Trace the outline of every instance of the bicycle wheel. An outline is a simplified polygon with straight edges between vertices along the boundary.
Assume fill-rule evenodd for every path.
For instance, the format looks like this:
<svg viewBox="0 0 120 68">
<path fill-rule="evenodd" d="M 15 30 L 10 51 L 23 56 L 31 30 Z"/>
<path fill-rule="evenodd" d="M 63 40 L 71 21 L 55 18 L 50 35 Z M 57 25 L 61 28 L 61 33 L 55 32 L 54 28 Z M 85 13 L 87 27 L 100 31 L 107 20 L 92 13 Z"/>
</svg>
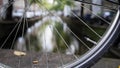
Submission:
<svg viewBox="0 0 120 68">
<path fill-rule="evenodd" d="M 111 48 L 110 49 L 109 51 L 118 58 L 120 58 L 120 52 L 119 54 L 120 46 L 119 41 L 120 37 L 118 35 L 118 37 Z"/>
<path fill-rule="evenodd" d="M 120 12 L 119 3 L 117 0 L 113 1 L 109 0 L 90 0 L 92 1 L 85 0 L 81 1 L 77 0 L 70 0 L 72 1 L 66 0 L 22 0 L 24 1 L 18 0 L 8 0 L 8 2 L 4 1 L 0 8 L 1 10 L 0 16 L 1 14 L 0 33 L 1 38 L 0 47 L 0 54 L 3 56 L 0 56 L 0 63 L 2 63 L 1 67 L 5 67 L 5 65 L 15 68 L 54 68 L 58 67 L 63 68 L 86 68 L 96 63 L 97 60 L 102 57 L 102 56 L 109 48 L 118 36 L 119 35 L 120 25 Z M 11 12 L 11 10 L 15 11 Z M 13 17 L 12 15 L 11 13 L 13 13 Z"/>
</svg>

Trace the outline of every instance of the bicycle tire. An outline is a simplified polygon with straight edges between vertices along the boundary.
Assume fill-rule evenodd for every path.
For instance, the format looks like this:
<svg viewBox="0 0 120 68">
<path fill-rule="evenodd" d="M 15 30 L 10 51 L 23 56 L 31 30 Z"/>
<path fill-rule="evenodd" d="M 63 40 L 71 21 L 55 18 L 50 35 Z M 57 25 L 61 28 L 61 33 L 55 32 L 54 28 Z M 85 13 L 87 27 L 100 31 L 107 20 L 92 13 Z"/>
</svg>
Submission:
<svg viewBox="0 0 120 68">
<path fill-rule="evenodd" d="M 113 30 L 110 30 L 110 32 L 108 31 L 110 34 L 111 35 L 107 36 L 106 35 L 109 35 L 107 34 L 104 36 L 107 38 L 105 39 L 106 38 L 101 39 L 105 41 L 101 43 L 101 41 L 96 45 L 101 45 L 97 48 L 96 46 L 95 51 L 90 51 L 92 52 L 94 52 L 90 54 L 89 52 L 89 56 L 85 57 L 84 55 L 83 59 L 84 57 L 84 60 L 76 62 L 75 64 L 70 65 L 70 67 L 74 66 L 72 67 L 84 68 L 88 67 L 92 65 L 100 58 L 101 58 L 101 57 L 109 48 L 115 41 L 119 35 L 120 25 L 120 19 L 119 21 L 120 15 L 119 17 L 120 13 L 120 12 L 119 9 L 116 17 L 116 20 L 113 22 L 117 24 L 114 24 L 115 26 Z M 110 28 L 114 26 L 112 24 L 112 26 Z M 68 66 L 67 68 L 69 68 Z"/>
</svg>

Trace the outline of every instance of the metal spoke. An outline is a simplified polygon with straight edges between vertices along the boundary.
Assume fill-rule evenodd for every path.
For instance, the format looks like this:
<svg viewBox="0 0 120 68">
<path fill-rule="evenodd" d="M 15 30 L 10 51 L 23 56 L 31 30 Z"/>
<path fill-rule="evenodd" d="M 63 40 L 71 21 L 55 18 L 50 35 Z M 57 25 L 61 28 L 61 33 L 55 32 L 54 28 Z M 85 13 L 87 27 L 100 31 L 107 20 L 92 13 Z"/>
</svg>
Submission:
<svg viewBox="0 0 120 68">
<path fill-rule="evenodd" d="M 49 68 L 48 55 L 47 51 L 45 51 L 46 64 L 46 68 Z M 47 48 L 46 45 L 45 32 L 43 32 L 43 36 L 45 37 L 43 37 L 45 45 L 45 50 Z M 42 27 L 44 27 L 43 24 L 42 22 Z M 44 57 L 43 55 L 45 54 L 40 54 Z M 39 61 L 43 58 L 40 59 L 39 57 Z M 37 0 L 35 0 L 35 1 L 36 1 Z M 39 7 L 40 7 L 40 6 L 39 5 Z"/>
<path fill-rule="evenodd" d="M 74 13 L 72 12 L 73 15 L 78 19 L 87 27 L 100 38 L 102 38 L 102 36 L 100 35 L 92 28 L 80 18 Z"/>
<path fill-rule="evenodd" d="M 47 47 L 46 46 L 47 46 L 46 41 L 45 32 L 43 30 L 43 37 L 44 43 L 45 45 L 44 44 L 45 48 L 45 52 L 46 64 L 46 68 L 49 68 L 48 55 L 47 51 Z M 44 26 L 43 25 L 43 27 L 44 27 Z"/>
<path fill-rule="evenodd" d="M 91 12 L 91 13 L 99 18 L 105 22 L 110 25 L 111 23 L 106 20 L 93 12 L 88 8 L 82 5 L 80 6 L 86 9 Z M 74 12 L 71 11 L 74 16 L 77 16 Z M 80 22 L 82 20 L 81 18 Z M 59 2 L 62 4 L 60 1 Z M 82 1 L 81 0 L 81 2 L 82 2 Z M 83 3 L 84 3 L 84 2 L 83 1 Z M 78 17 L 78 18 L 79 18 L 80 17 Z"/>
<path fill-rule="evenodd" d="M 71 30 L 68 26 L 68 30 L 80 41 L 86 48 L 87 46 L 87 49 L 91 50 L 91 48 L 84 42 Z"/>
<path fill-rule="evenodd" d="M 88 8 L 84 6 L 80 6 L 86 9 L 92 13 L 92 14 L 96 16 L 102 20 L 106 23 L 110 25 L 112 24 L 106 20 L 93 12 Z M 73 12 L 72 11 L 72 13 L 73 13 Z"/>
<path fill-rule="evenodd" d="M 83 41 L 72 31 L 69 27 L 67 28 L 75 37 L 76 38 L 88 49 L 91 50 L 91 48 Z M 64 22 L 62 21 L 62 23 L 66 23 Z M 59 17 L 58 15 L 59 19 L 61 18 Z"/>
<path fill-rule="evenodd" d="M 78 37 L 69 27 L 69 30 L 81 43 L 85 45 L 86 48 L 87 46 L 87 49 L 91 50 L 91 48 Z M 103 38 L 97 33 L 95 32 L 97 31 L 95 31 L 88 25 L 75 14 L 73 12 L 74 16 L 75 16 L 83 22 L 84 22 L 85 25 L 92 31 L 100 38 Z M 52 13 L 45 7 L 50 14 L 54 15 L 55 14 Z M 60 17 L 55 15 L 57 17 L 59 17 L 60 19 Z M 63 21 L 62 23 L 64 23 Z"/>
<path fill-rule="evenodd" d="M 62 67 L 64 65 L 63 58 L 60 51 L 61 47 L 60 49 L 56 44 L 57 51 L 59 56 L 60 59 L 61 57 L 60 61 Z M 52 32 L 52 29 L 49 25 L 49 27 L 51 30 Z"/>
<path fill-rule="evenodd" d="M 33 68 L 33 60 L 32 49 L 30 45 L 31 45 L 30 41 L 30 37 L 31 36 L 27 37 L 28 42 L 28 46 L 30 54 L 31 67 Z M 28 30 L 28 24 L 29 26 L 28 21 L 25 17 L 26 23 L 26 27 Z"/>
<path fill-rule="evenodd" d="M 53 27 L 62 40 L 65 44 L 67 48 L 70 48 L 68 44 L 60 33 L 55 26 L 51 25 L 51 27 Z M 74 53 L 73 55 L 77 60 L 78 58 Z"/>
<path fill-rule="evenodd" d="M 86 23 L 77 15 L 72 11 L 70 12 L 80 21 L 87 27 L 100 38 L 102 38 L 102 36 L 100 35 L 92 28 Z M 64 3 L 62 3 L 58 0 L 62 5 Z"/>
<path fill-rule="evenodd" d="M 103 7 L 113 11 L 116 11 L 116 9 L 112 9 L 111 7 L 98 4 L 87 2 L 78 0 L 74 0 L 80 2 L 84 4 L 93 5 Z"/>
<path fill-rule="evenodd" d="M 22 21 L 21 21 L 16 31 L 15 36 L 12 42 L 12 45 L 10 49 L 12 49 L 12 47 L 13 47 L 17 36 L 20 28 L 21 26 Z"/>
<path fill-rule="evenodd" d="M 25 9 L 24 7 L 25 12 L 24 10 L 23 14 L 23 18 L 22 23 L 23 21 L 22 30 L 22 39 L 24 35 L 25 25 L 27 21 L 26 17 L 26 13 L 28 9 L 27 10 L 28 7 L 26 5 L 28 4 L 27 1 L 28 0 L 24 0 L 25 4 Z M 22 56 L 21 56 L 17 59 L 19 60 L 18 67 L 19 68 L 21 68 Z M 20 51 L 22 52 L 23 50 L 23 45 Z M 28 42 L 28 46 L 30 44 L 29 40 Z M 28 27 L 28 22 L 27 24 L 27 29 Z M 31 58 L 31 60 L 32 60 L 32 59 Z"/>
<path fill-rule="evenodd" d="M 22 68 L 20 67 L 21 63 L 21 57 L 18 57 L 18 68 Z"/>
<path fill-rule="evenodd" d="M 78 18 L 78 19 L 84 23 L 84 25 L 85 25 L 94 33 L 100 38 L 102 38 L 102 36 L 101 36 L 94 30 L 87 24 L 74 13 L 71 11 L 74 16 Z M 75 37 L 76 37 L 80 40 L 79 41 L 83 42 L 81 43 L 83 44 L 90 50 L 92 50 L 88 47 L 89 46 L 85 44 L 81 39 L 77 37 L 78 36 L 74 34 L 72 34 L 76 36 Z M 50 14 L 55 15 L 52 13 L 45 7 Z M 42 5 L 41 4 L 41 6 L 42 6 Z M 43 7 L 44 7 L 44 6 L 43 5 Z M 72 31 L 72 33 L 73 33 L 73 32 Z"/>
<path fill-rule="evenodd" d="M 84 45 L 86 45 L 84 46 L 88 48 L 87 49 L 91 50 L 91 48 L 78 37 L 70 28 L 68 28 L 71 33 Z M 84 22 L 84 23 L 88 28 L 89 26 L 89 29 L 93 31 L 99 38 L 103 38 L 95 31 L 88 25 Z M 84 20 L 81 20 L 77 15 L 76 17 L 82 21 Z M 49 13 L 53 15 L 50 11 L 47 10 Z M 55 13 L 54 15 L 56 16 Z M 73 12 L 73 14 L 74 14 L 74 13 Z M 75 13 L 75 15 L 76 15 L 76 14 Z M 58 17 L 58 16 L 57 15 L 57 17 Z"/>
<path fill-rule="evenodd" d="M 57 29 L 56 27 L 52 25 L 52 26 L 49 27 L 53 27 L 57 33 L 63 41 L 67 47 L 68 48 L 70 48 L 66 41 L 65 40 Z M 41 4 L 38 6 L 42 6 L 45 7 L 50 14 L 52 14 L 47 8 L 40 3 L 40 1 L 37 1 Z M 73 55 L 77 60 L 78 58 L 74 53 Z"/>
<path fill-rule="evenodd" d="M 22 20 L 23 16 L 22 16 L 20 20 L 19 20 L 15 26 L 9 34 L 6 39 L 3 43 L 1 47 L 0 48 L 1 50 L 5 44 L 10 37 L 17 27 L 18 26 L 19 26 Z"/>
<path fill-rule="evenodd" d="M 67 28 L 75 37 L 76 38 L 88 49 L 91 50 L 91 48 L 83 41 L 72 31 L 69 27 Z M 64 22 L 62 21 L 62 23 L 66 23 Z M 58 16 L 56 16 L 60 18 L 59 19 L 61 18 Z"/>
<path fill-rule="evenodd" d="M 2 49 L 10 38 L 12 36 L 13 32 L 15 32 L 14 37 L 12 41 L 12 44 L 10 48 L 11 51 L 14 46 L 15 42 L 17 38 L 17 36 L 19 32 L 21 25 L 22 23 L 22 32 L 21 30 L 22 34 L 21 37 L 23 38 L 25 34 L 25 29 L 28 29 L 29 27 L 28 23 L 29 23 L 27 18 L 26 13 L 29 9 L 30 8 L 30 4 L 28 7 L 28 0 L 24 0 L 25 6 L 24 10 L 25 10 L 22 16 L 17 22 L 6 38 L 5 41 L 4 40 L 0 48 L 1 49 Z M 48 46 L 47 44 L 46 33 L 44 30 L 41 36 L 42 36 L 42 39 L 44 46 L 43 46 L 45 50 L 42 55 L 43 57 L 43 61 L 41 61 L 46 63 L 44 63 L 46 66 L 46 68 L 49 68 L 50 65 L 49 58 L 50 60 L 49 55 L 47 48 L 48 50 L 47 46 Z M 71 13 L 79 22 L 74 22 L 77 23 L 81 23 L 89 30 L 94 34 L 98 37 L 97 38 L 101 39 L 103 37 L 99 34 L 100 33 L 94 30 L 94 29 L 75 13 L 72 10 L 70 11 Z M 70 45 L 67 42 L 66 38 L 64 38 L 64 37 L 60 32 L 58 28 L 53 24 L 47 26 L 51 29 L 51 32 L 54 28 L 54 30 L 60 38 L 66 48 L 70 49 Z M 79 39 L 79 36 L 75 33 L 74 32 L 70 27 L 67 27 L 67 30 L 73 35 L 71 36 L 75 38 L 76 41 L 76 38 L 78 42 L 79 40 L 79 43 L 83 45 L 88 51 L 92 51 L 91 50 L 92 47 L 91 47 L 84 42 L 80 37 Z M 60 16 L 56 14 L 53 14 L 47 7 L 43 5 L 44 4 L 40 2 L 43 0 L 33 0 L 36 1 L 38 3 L 39 7 L 43 7 L 41 8 L 45 7 L 43 8 L 50 14 L 48 15 L 52 15 L 58 17 L 59 20 L 57 21 L 61 20 L 59 21 L 64 24 L 65 22 L 66 24 L 66 22 L 62 20 Z M 32 54 L 32 50 L 31 43 L 30 38 L 31 40 L 30 36 L 28 37 L 27 38 L 27 45 L 25 46 L 28 46 L 28 49 L 30 53 L 30 59 L 31 67 L 33 68 L 35 67 L 33 62 L 33 58 L 34 56 Z M 90 5 L 101 6 L 99 7 L 107 8 L 113 11 L 116 11 L 116 9 L 112 8 L 111 7 L 98 4 L 87 2 L 79 0 L 69 0 L 74 2 L 77 1 L 82 3 L 83 4 Z M 57 45 L 56 47 L 57 51 L 57 55 L 59 59 L 58 60 L 59 64 L 58 65 L 60 64 L 62 67 L 65 63 L 63 62 L 66 61 L 62 59 L 64 59 L 60 50 L 62 49 L 58 47 L 60 46 Z M 92 13 L 92 15 L 94 15 L 100 19 L 101 22 L 101 20 L 103 21 L 109 25 L 110 25 L 112 24 L 105 19 L 91 11 L 90 9 L 85 6 L 82 5 L 80 6 L 86 9 Z M 1 9 L 5 7 L 5 10 L 3 11 L 7 11 L 7 8 L 11 6 L 14 2 L 13 0 L 10 0 L 12 1 L 8 1 L 10 2 L 5 4 L 6 5 L 0 6 L 0 10 Z M 23 64 L 21 63 L 25 61 L 21 58 L 23 58 L 22 56 L 18 56 L 18 61 L 17 65 L 18 63 L 17 67 L 19 68 L 23 67 L 21 65 Z M 80 60 L 78 56 L 74 53 L 70 54 L 73 56 L 75 60 Z M 20 48 L 20 51 L 23 51 L 24 50 L 24 46 L 20 46 L 23 48 Z M 45 28 L 44 25 L 44 21 L 41 26 L 44 28 Z M 64 4 L 59 0 L 57 1 L 61 4 Z M 42 57 L 38 57 L 39 62 L 41 58 Z M 0 16 L 3 17 L 4 14 L 1 14 Z M 98 43 L 94 44 L 97 45 L 97 44 Z M 7 62 L 9 62 L 8 60 Z M 94 63 L 93 61 L 92 63 Z M 93 46 L 94 48 L 94 45 Z"/>
</svg>

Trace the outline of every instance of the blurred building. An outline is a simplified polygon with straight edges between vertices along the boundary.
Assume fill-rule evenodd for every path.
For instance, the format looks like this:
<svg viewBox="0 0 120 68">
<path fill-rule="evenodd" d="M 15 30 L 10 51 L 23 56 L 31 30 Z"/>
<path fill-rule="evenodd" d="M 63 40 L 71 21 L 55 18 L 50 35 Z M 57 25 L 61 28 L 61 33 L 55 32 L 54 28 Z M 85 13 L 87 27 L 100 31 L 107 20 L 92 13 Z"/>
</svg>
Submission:
<svg viewBox="0 0 120 68">
<path fill-rule="evenodd" d="M 4 0 L 0 0 L 0 5 L 2 5 L 3 1 Z"/>
<path fill-rule="evenodd" d="M 24 4 L 24 0 L 15 0 L 14 5 L 14 9 L 23 9 L 25 5 Z"/>
</svg>

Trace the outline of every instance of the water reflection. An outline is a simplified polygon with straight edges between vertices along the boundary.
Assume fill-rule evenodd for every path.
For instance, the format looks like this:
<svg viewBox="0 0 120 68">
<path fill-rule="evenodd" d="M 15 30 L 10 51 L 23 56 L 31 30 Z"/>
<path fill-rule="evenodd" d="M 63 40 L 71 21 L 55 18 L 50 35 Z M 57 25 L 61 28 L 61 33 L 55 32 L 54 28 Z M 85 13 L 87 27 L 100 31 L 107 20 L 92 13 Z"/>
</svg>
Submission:
<svg viewBox="0 0 120 68">
<path fill-rule="evenodd" d="M 41 20 L 35 23 L 36 24 L 31 27 L 27 29 L 27 32 L 25 36 L 24 37 L 20 37 L 17 42 L 16 46 L 16 50 L 17 49 L 19 50 L 24 49 L 24 51 L 29 51 L 27 50 L 36 51 L 51 52 L 57 52 L 58 50 L 64 53 L 68 54 L 72 54 L 76 52 L 76 50 L 77 52 L 79 48 L 79 44 L 77 40 L 73 37 L 68 29 L 68 27 L 66 23 L 64 23 L 60 17 L 52 16 L 47 16 L 45 17 Z"/>
</svg>

